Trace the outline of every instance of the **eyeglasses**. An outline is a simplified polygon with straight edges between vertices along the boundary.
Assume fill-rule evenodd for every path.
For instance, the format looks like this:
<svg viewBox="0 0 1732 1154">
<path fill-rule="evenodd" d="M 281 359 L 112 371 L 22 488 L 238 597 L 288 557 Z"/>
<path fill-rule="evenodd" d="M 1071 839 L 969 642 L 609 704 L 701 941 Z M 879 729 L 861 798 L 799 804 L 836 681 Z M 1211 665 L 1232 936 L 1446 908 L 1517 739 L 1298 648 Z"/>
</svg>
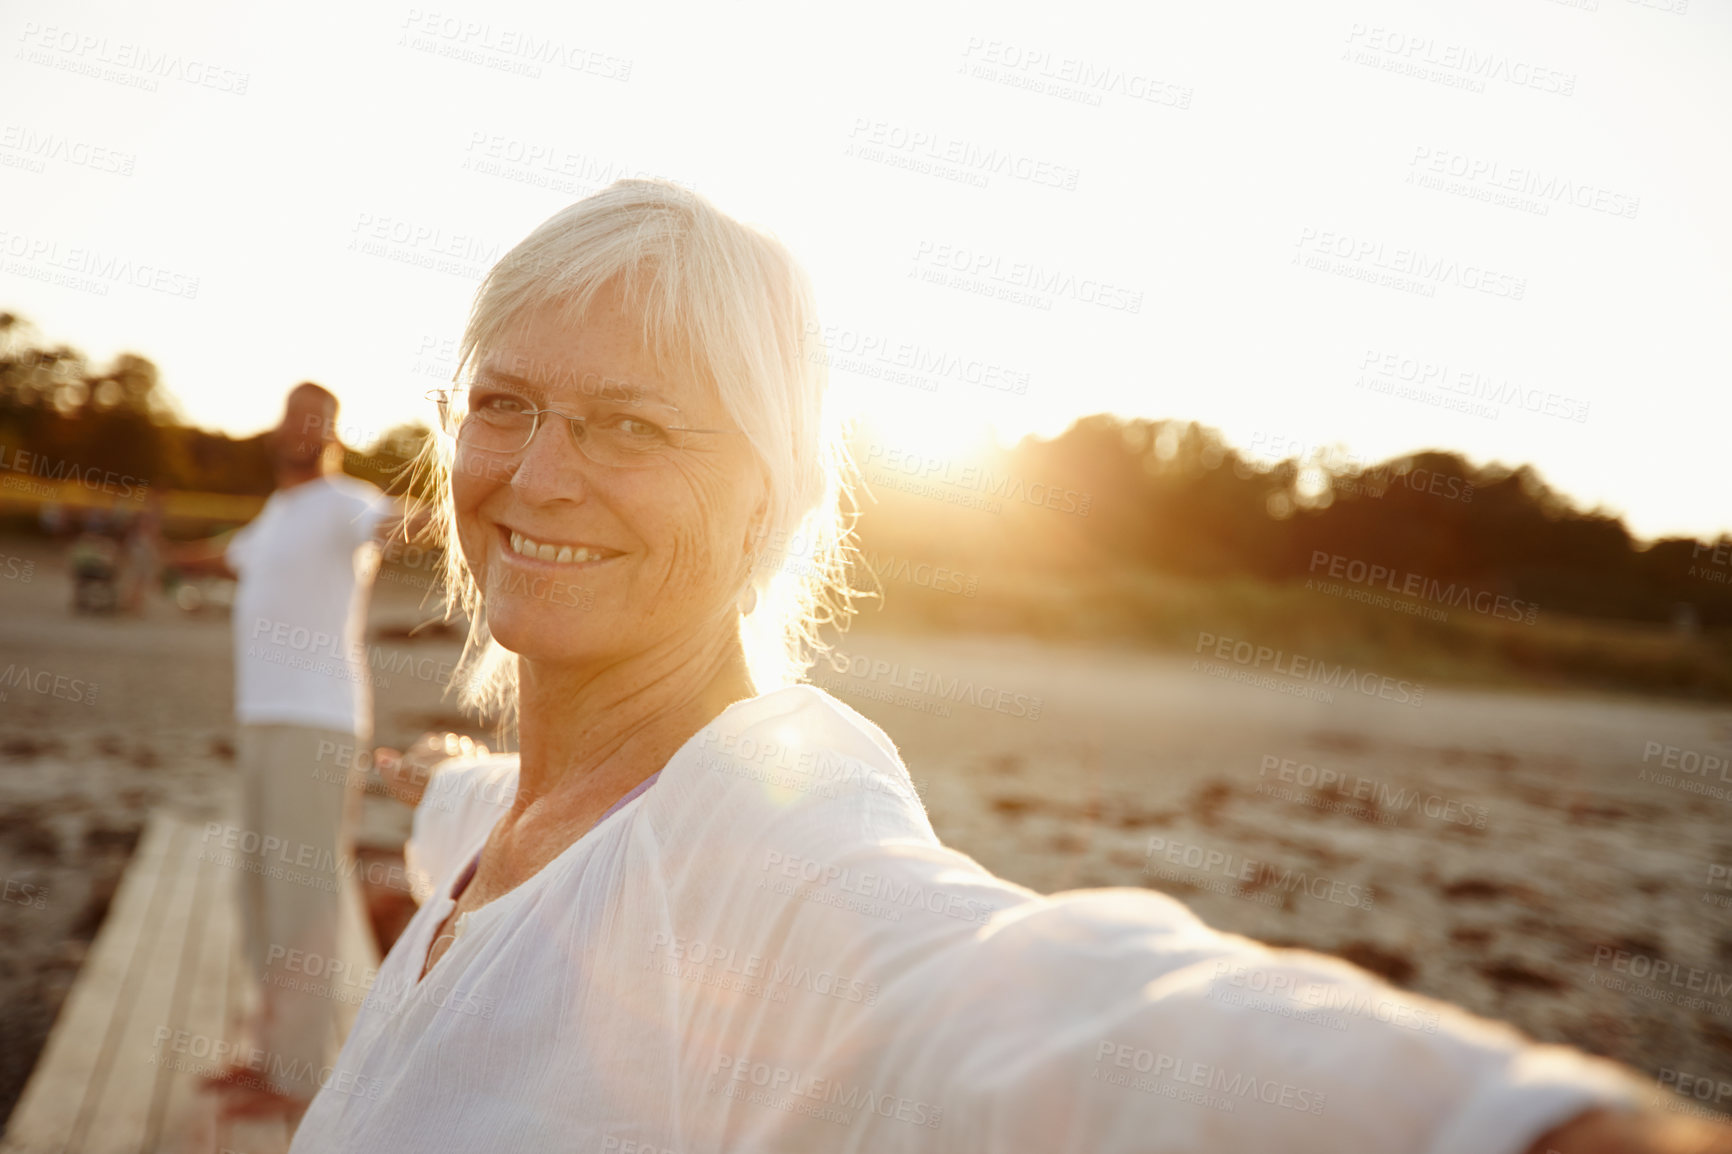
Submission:
<svg viewBox="0 0 1732 1154">
<path fill-rule="evenodd" d="M 575 416 L 549 408 L 534 408 L 528 399 L 503 389 L 469 387 L 431 391 L 426 396 L 439 406 L 442 426 L 462 447 L 485 453 L 512 455 L 527 449 L 546 416 L 563 418 L 579 451 L 595 464 L 619 468 L 638 468 L 656 465 L 694 444 L 693 434 L 742 435 L 736 430 L 705 429 L 663 424 L 632 408 L 605 409 L 588 416 Z"/>
</svg>

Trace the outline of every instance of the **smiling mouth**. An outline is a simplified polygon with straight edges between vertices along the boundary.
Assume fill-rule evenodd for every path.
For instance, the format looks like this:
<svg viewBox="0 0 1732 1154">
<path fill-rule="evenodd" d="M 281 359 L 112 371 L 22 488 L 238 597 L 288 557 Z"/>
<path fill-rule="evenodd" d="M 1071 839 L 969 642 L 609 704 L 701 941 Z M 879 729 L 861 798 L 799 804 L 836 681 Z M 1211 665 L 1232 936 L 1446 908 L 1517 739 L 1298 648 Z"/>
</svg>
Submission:
<svg viewBox="0 0 1732 1154">
<path fill-rule="evenodd" d="M 561 564 L 578 564 L 605 560 L 620 555 L 617 551 L 591 545 L 575 544 L 557 544 L 537 541 L 517 531 L 502 528 L 507 546 L 512 553 L 530 559 Z"/>
</svg>

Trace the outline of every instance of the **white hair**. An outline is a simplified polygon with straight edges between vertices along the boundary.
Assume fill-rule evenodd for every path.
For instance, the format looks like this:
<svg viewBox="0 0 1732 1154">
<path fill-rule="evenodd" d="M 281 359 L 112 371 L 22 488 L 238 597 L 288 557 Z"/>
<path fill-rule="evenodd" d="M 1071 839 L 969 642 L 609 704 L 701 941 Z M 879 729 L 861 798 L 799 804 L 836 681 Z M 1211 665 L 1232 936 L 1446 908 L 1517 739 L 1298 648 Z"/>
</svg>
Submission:
<svg viewBox="0 0 1732 1154">
<path fill-rule="evenodd" d="M 759 539 L 774 546 L 757 554 L 750 579 L 757 604 L 741 621 L 741 641 L 754 684 L 759 693 L 797 682 L 828 647 L 819 634 L 827 623 L 844 628 L 853 609 L 847 575 L 853 518 L 845 509 L 855 471 L 839 428 L 825 404 L 827 377 L 812 291 L 805 273 L 778 239 L 733 220 L 691 190 L 662 180 L 621 180 L 551 216 L 496 263 L 478 289 L 459 350 L 458 376 L 478 364 L 531 315 L 545 309 L 575 324 L 603 287 L 617 288 L 623 308 L 641 314 L 646 346 L 664 376 L 694 380 L 709 388 L 750 444 L 766 482 L 767 508 Z M 456 446 L 442 432 L 430 438 L 417 463 L 434 514 L 428 531 L 445 549 L 443 580 L 447 618 L 460 607 L 471 622 L 454 680 L 461 705 L 500 717 L 502 728 L 517 706 L 517 661 L 490 635 L 482 593 L 458 546 L 450 483 Z"/>
</svg>

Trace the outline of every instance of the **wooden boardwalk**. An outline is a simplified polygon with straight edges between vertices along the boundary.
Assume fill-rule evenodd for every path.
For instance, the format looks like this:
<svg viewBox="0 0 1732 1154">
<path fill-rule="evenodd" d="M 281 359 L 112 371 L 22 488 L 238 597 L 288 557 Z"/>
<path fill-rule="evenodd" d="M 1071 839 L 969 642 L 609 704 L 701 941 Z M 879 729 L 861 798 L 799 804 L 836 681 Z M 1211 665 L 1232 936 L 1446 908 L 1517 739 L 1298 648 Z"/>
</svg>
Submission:
<svg viewBox="0 0 1732 1154">
<path fill-rule="evenodd" d="M 203 824 L 160 809 L 151 815 L 137 850 L 0 1143 L 2 1154 L 148 1154 L 154 1152 L 281 1154 L 289 1138 L 281 1121 L 217 1119 L 217 1097 L 199 1091 L 199 1078 L 228 1064 L 218 1042 L 240 1043 L 249 1001 L 255 998 L 240 955 L 238 910 L 232 870 L 213 858 L 201 860 Z"/>
</svg>

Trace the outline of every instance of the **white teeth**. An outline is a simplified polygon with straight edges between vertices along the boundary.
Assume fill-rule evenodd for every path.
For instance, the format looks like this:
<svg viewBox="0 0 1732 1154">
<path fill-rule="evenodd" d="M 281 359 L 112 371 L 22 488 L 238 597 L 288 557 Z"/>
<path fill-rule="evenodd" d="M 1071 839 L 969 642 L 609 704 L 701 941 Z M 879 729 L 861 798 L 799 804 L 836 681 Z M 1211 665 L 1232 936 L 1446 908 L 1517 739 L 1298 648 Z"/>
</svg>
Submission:
<svg viewBox="0 0 1732 1154">
<path fill-rule="evenodd" d="M 510 531 L 509 540 L 511 551 L 524 556 L 557 563 L 580 563 L 603 559 L 599 551 L 580 546 L 560 546 L 538 543 L 518 532 Z"/>
</svg>

